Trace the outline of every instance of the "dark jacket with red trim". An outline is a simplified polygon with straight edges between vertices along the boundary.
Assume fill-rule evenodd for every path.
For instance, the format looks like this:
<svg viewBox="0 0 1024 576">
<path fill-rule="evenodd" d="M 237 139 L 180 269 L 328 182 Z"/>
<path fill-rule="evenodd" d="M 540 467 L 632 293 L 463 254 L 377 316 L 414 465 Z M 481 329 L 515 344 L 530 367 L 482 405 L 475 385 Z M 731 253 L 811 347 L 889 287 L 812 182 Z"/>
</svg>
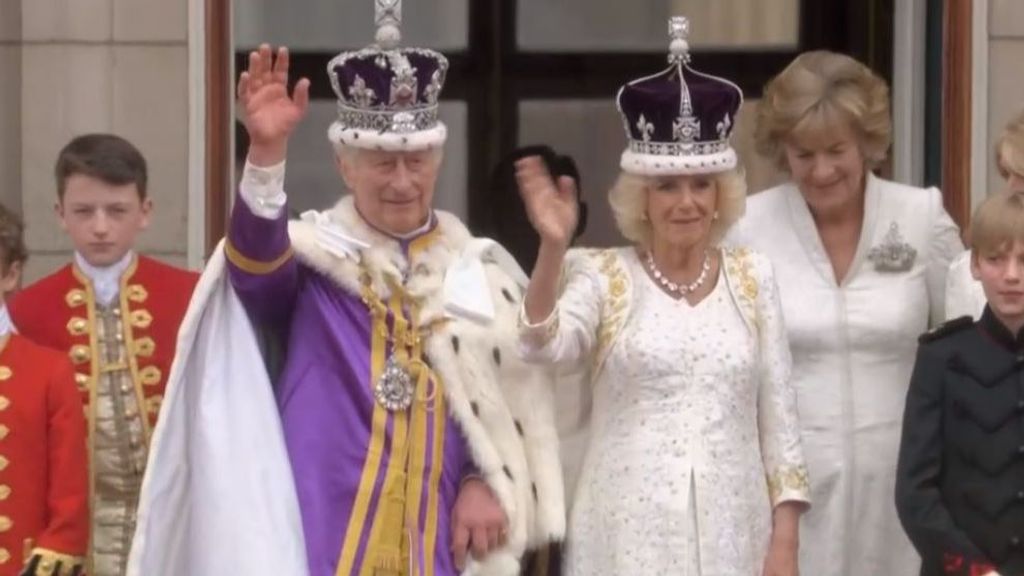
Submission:
<svg viewBox="0 0 1024 576">
<path fill-rule="evenodd" d="M 1003 576 L 1024 576 L 1024 334 L 1012 335 L 987 307 L 977 324 L 968 317 L 953 320 L 922 336 L 906 402 L 897 474 L 896 504 L 903 526 L 923 559 L 921 576 L 979 576 L 996 569 Z"/>
</svg>

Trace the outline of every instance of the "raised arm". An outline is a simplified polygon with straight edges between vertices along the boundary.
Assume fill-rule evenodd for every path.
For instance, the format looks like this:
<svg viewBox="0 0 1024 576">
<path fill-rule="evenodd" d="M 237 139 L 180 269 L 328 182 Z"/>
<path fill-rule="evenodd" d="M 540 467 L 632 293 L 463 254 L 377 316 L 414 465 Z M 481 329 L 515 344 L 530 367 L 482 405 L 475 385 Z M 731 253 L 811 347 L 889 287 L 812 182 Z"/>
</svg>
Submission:
<svg viewBox="0 0 1024 576">
<path fill-rule="evenodd" d="M 238 85 L 238 101 L 250 142 L 247 160 L 239 188 L 239 196 L 234 205 L 225 249 L 232 285 L 250 313 L 260 322 L 275 323 L 285 319 L 298 288 L 298 269 L 293 257 L 287 229 L 287 198 L 283 188 L 285 159 L 290 136 L 307 111 L 309 95 L 309 81 L 304 78 L 298 81 L 291 96 L 287 89 L 289 58 L 287 48 L 280 47 L 275 61 L 269 45 L 261 45 L 258 51 L 250 53 L 248 70 L 242 73 Z"/>
<path fill-rule="evenodd" d="M 566 253 L 577 223 L 578 211 L 574 181 L 568 177 L 559 178 L 557 185 L 540 157 L 528 157 L 516 162 L 516 179 L 531 223 L 541 239 L 538 255 L 527 289 L 520 320 L 520 352 L 525 361 L 538 363 L 575 362 L 592 348 L 600 314 L 600 285 L 587 270 L 585 258 L 571 259 L 570 266 L 566 266 Z M 564 269 L 566 279 L 565 286 L 560 286 Z"/>
<path fill-rule="evenodd" d="M 519 160 L 516 164 L 516 179 L 531 223 L 541 240 L 536 263 L 531 275 L 524 304 L 526 320 L 530 323 L 538 323 L 550 316 L 554 309 L 558 296 L 558 287 L 564 258 L 577 224 L 578 212 L 575 184 L 572 178 L 565 176 L 561 177 L 556 185 L 541 157 L 534 156 Z"/>
</svg>

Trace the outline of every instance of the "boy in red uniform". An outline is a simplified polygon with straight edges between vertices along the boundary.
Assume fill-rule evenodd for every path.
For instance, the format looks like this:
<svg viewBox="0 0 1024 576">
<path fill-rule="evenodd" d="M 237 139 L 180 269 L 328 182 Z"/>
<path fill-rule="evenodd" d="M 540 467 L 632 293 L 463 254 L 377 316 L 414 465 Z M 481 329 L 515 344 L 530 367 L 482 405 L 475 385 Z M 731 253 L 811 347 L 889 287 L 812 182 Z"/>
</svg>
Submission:
<svg viewBox="0 0 1024 576">
<path fill-rule="evenodd" d="M 137 500 L 146 461 L 149 438 L 157 416 L 174 351 L 176 335 L 198 276 L 135 253 L 135 239 L 151 220 L 152 202 L 147 196 L 147 171 L 144 157 L 130 142 L 111 134 L 91 134 L 75 138 L 60 152 L 55 169 L 58 198 L 55 210 L 75 249 L 74 261 L 19 293 L 9 306 L 14 324 L 21 333 L 38 343 L 65 352 L 74 364 L 76 381 L 87 415 L 92 527 L 88 572 L 92 576 L 118 576 L 123 575 L 134 531 Z"/>
<path fill-rule="evenodd" d="M 70 362 L 58 352 L 41 347 L 13 331 L 6 306 L 0 300 L 0 576 L 65 576 L 81 574 L 88 543 L 88 486 L 86 466 L 85 425 Z M 0 205 L 0 292 L 5 296 L 17 286 L 27 253 L 22 238 L 22 225 L 16 216 Z"/>
</svg>

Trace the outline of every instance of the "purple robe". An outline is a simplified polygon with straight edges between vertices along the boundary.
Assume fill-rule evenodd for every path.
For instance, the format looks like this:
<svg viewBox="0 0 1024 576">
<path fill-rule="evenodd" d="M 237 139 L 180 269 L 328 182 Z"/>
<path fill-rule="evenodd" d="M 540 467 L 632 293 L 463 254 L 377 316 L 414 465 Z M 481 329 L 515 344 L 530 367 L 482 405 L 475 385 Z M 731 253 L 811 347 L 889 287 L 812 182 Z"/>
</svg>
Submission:
<svg viewBox="0 0 1024 576">
<path fill-rule="evenodd" d="M 360 295 L 351 293 L 293 256 L 282 258 L 291 248 L 285 214 L 274 220 L 257 217 L 240 198 L 235 202 L 228 239 L 233 250 L 253 266 L 239 265 L 239 259 L 228 258 L 231 283 L 255 323 L 274 332 L 286 345 L 286 356 L 275 390 L 302 516 L 310 576 L 334 576 L 339 573 L 359 574 L 365 566 L 378 566 L 382 543 L 404 542 L 415 574 L 456 576 L 452 554 L 450 518 L 461 480 L 472 467 L 464 434 L 446 408 L 437 382 L 432 381 L 434 401 L 425 409 L 418 400 L 400 425 L 392 412 L 381 417 L 373 392 L 372 361 L 374 353 L 380 358 L 392 353 L 394 344 L 373 337 L 374 320 Z M 415 264 L 418 250 L 432 241 L 436 229 L 400 245 L 408 260 Z M 388 327 L 411 319 L 409 302 L 391 307 L 386 320 Z M 396 505 L 406 534 L 388 533 L 386 517 L 393 518 Z M 392 505 L 390 516 L 384 513 L 387 487 L 406 496 Z M 392 462 L 396 440 L 406 445 L 406 457 Z"/>
</svg>

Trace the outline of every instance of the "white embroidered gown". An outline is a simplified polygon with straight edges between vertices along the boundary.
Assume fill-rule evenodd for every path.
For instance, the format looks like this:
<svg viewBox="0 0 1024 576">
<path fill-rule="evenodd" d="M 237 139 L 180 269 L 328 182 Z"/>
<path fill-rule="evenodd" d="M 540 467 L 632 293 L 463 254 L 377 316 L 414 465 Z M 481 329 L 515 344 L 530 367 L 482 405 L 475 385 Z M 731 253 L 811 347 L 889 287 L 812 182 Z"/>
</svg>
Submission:
<svg viewBox="0 0 1024 576">
<path fill-rule="evenodd" d="M 632 250 L 620 252 L 634 288 L 632 310 L 592 388 L 593 402 L 590 440 L 571 510 L 565 569 L 571 576 L 654 575 L 707 576 L 760 576 L 771 532 L 772 503 L 767 478 L 781 470 L 797 471 L 779 500 L 806 500 L 806 487 L 792 391 L 788 386 L 789 356 L 773 285 L 762 291 L 768 305 L 758 312 L 763 327 L 776 332 L 774 342 L 759 348 L 758 333 L 749 329 L 723 275 L 718 278 L 712 292 L 696 306 L 672 298 L 655 285 Z M 591 330 L 596 318 L 592 308 L 602 297 L 592 268 L 588 280 L 570 282 L 559 302 L 561 334 Z"/>
</svg>

